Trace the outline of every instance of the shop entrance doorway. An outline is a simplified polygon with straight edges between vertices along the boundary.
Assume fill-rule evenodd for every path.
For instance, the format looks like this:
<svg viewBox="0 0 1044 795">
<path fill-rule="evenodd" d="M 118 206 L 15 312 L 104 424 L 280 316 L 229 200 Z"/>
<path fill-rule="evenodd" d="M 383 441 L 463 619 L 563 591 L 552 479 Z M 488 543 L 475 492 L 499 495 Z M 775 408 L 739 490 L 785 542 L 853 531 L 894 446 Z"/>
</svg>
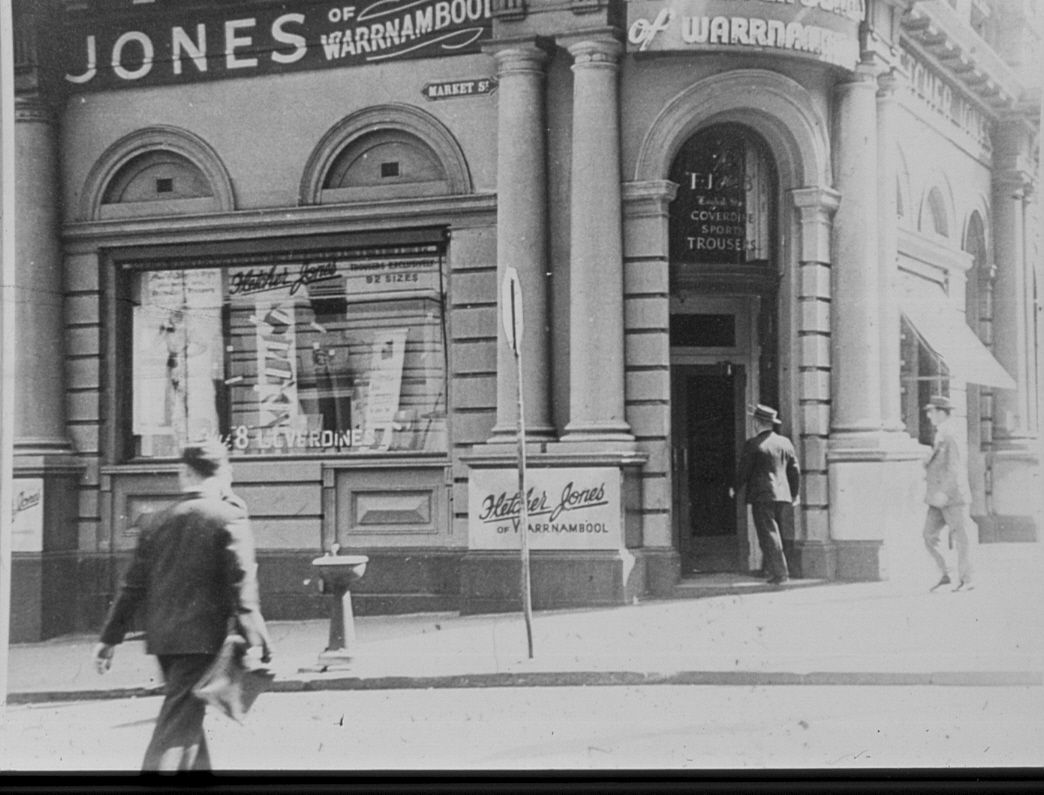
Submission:
<svg viewBox="0 0 1044 795">
<path fill-rule="evenodd" d="M 744 398 L 746 390 L 746 370 L 744 366 L 724 362 L 719 364 L 675 366 L 672 372 L 673 453 L 675 517 L 683 577 L 703 573 L 746 571 L 749 550 L 745 520 L 729 492 L 732 485 L 745 423 Z"/>
</svg>

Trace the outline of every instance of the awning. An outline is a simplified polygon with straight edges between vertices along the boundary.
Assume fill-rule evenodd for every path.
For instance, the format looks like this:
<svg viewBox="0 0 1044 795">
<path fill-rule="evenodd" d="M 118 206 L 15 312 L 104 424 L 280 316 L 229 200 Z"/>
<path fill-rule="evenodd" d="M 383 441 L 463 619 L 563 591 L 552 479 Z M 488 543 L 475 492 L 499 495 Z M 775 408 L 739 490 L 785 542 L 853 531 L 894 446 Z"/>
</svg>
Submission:
<svg viewBox="0 0 1044 795">
<path fill-rule="evenodd" d="M 954 376 L 967 382 L 1013 390 L 1016 383 L 965 322 L 962 315 L 948 300 L 941 288 L 933 284 L 907 276 L 903 280 L 903 289 L 900 294 L 901 310 L 924 343 L 941 358 Z"/>
</svg>

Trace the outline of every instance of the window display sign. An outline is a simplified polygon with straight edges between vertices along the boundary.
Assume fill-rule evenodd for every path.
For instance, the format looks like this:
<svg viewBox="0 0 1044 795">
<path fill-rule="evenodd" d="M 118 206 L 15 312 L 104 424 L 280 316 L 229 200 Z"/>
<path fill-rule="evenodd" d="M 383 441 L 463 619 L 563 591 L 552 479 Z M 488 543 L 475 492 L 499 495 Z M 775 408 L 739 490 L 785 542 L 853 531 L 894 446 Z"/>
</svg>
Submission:
<svg viewBox="0 0 1044 795">
<path fill-rule="evenodd" d="M 42 478 L 14 478 L 13 483 L 13 507 L 11 549 L 15 552 L 40 552 L 43 548 L 43 504 L 44 482 Z"/>
<path fill-rule="evenodd" d="M 429 246 L 318 252 L 307 256 L 278 254 L 202 259 L 204 263 L 221 266 L 138 270 L 139 265 L 124 265 L 130 299 L 129 340 L 134 457 L 174 457 L 186 442 L 214 436 L 240 455 L 324 454 L 406 450 L 443 452 L 446 448 L 446 383 L 440 253 Z"/>
<path fill-rule="evenodd" d="M 619 549 L 622 545 L 621 472 L 612 468 L 553 469 L 531 468 L 526 471 L 529 527 L 529 549 L 563 549 L 570 550 Z M 518 550 L 522 547 L 519 532 L 521 505 L 518 487 L 518 475 L 515 469 L 471 470 L 469 481 L 469 548 L 474 549 Z"/>
<path fill-rule="evenodd" d="M 320 0 L 264 0 L 250 4 L 198 3 L 188 7 L 176 2 L 134 3 L 111 0 L 88 0 L 67 11 L 60 52 L 65 86 L 83 91 L 178 83 L 356 65 L 408 59 L 478 53 L 483 42 L 491 38 L 492 22 L 491 0 L 361 0 L 331 3 Z"/>
<path fill-rule="evenodd" d="M 685 143 L 673 162 L 669 178 L 679 186 L 671 206 L 670 245 L 672 261 L 714 264 L 744 264 L 767 261 L 771 252 L 772 201 L 774 170 L 766 149 L 754 135 L 738 125 L 724 124 L 708 128 L 696 134 Z"/>
<path fill-rule="evenodd" d="M 627 45 L 630 52 L 760 51 L 808 58 L 853 70 L 860 59 L 859 27 L 865 13 L 865 0 L 634 0 L 627 4 Z"/>
</svg>

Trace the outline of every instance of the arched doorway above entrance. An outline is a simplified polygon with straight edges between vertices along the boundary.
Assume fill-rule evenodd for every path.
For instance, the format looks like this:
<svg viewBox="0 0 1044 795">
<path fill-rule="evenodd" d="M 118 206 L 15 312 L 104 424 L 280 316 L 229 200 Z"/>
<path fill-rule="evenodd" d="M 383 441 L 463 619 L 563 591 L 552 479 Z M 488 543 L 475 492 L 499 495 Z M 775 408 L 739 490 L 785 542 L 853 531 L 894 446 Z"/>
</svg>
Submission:
<svg viewBox="0 0 1044 795">
<path fill-rule="evenodd" d="M 697 131 L 678 149 L 668 176 L 679 187 L 669 209 L 670 315 L 673 525 L 683 576 L 712 572 L 746 572 L 759 567 L 758 549 L 743 506 L 736 503 L 732 489 L 738 455 L 748 431 L 746 405 L 762 402 L 778 405 L 777 239 L 779 195 L 776 167 L 766 142 L 755 132 L 739 124 L 715 124 Z"/>
</svg>

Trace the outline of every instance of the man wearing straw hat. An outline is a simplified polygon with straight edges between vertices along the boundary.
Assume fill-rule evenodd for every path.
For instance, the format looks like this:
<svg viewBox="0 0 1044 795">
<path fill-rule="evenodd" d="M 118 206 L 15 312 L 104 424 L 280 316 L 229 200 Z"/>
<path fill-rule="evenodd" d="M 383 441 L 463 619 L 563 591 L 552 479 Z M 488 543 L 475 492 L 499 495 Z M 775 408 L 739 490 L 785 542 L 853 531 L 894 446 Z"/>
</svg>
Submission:
<svg viewBox="0 0 1044 795">
<path fill-rule="evenodd" d="M 753 519 L 764 561 L 764 568 L 770 584 L 779 585 L 789 581 L 789 572 L 782 546 L 780 527 L 784 506 L 797 503 L 800 484 L 800 473 L 793 444 L 788 438 L 774 431 L 774 425 L 778 419 L 777 411 L 760 403 L 752 411 L 756 435 L 747 440 L 743 449 L 738 470 L 736 491 L 745 490 L 745 502 L 750 505 Z"/>
<path fill-rule="evenodd" d="M 948 526 L 957 550 L 957 566 L 958 582 L 953 591 L 972 590 L 971 569 L 967 528 L 972 524 L 969 512 L 970 490 L 967 471 L 951 418 L 952 404 L 948 398 L 934 395 L 923 408 L 935 431 L 932 451 L 925 463 L 927 488 L 925 501 L 928 505 L 923 535 L 926 547 L 940 573 L 940 580 L 929 590 L 934 590 L 952 583 L 946 561 L 939 549 L 941 532 L 944 526 Z"/>
</svg>

